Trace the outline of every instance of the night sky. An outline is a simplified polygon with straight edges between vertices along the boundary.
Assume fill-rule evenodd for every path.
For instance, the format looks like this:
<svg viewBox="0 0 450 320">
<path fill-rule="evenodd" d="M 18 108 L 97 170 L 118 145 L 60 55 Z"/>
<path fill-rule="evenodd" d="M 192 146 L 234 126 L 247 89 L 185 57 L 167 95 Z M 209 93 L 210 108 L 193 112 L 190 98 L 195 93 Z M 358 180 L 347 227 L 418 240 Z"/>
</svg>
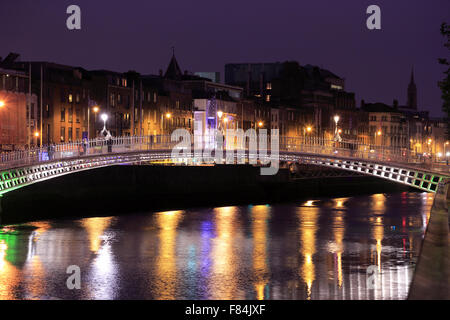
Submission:
<svg viewBox="0 0 450 320">
<path fill-rule="evenodd" d="M 401 105 L 406 104 L 406 91 L 413 64 L 418 92 L 419 109 L 432 111 L 432 115 L 440 117 L 441 101 L 437 83 L 443 76 L 443 68 L 437 62 L 437 58 L 448 55 L 443 45 L 444 41 L 439 32 L 440 24 L 445 21 L 450 22 L 450 0 L 419 1 L 411 0 L 328 0 L 292 1 L 278 0 L 228 0 L 224 1 L 206 0 L 148 0 L 107 1 L 101 0 L 0 0 L 0 56 L 4 57 L 11 51 L 20 53 L 23 60 L 48 61 L 94 69 L 107 69 L 117 71 L 135 70 L 145 74 L 157 74 L 159 69 L 165 69 L 171 57 L 171 47 L 176 46 L 176 55 L 182 69 L 192 71 L 220 71 L 223 80 L 225 63 L 253 62 L 268 62 L 296 60 L 303 64 L 316 64 L 346 78 L 346 90 L 356 92 L 358 107 L 361 99 L 371 102 L 379 101 L 391 104 L 396 97 Z M 366 8 L 372 4 L 380 5 L 382 12 L 382 31 L 369 31 L 366 27 Z M 66 8 L 72 4 L 80 5 L 82 13 L 82 31 L 69 31 L 66 27 Z"/>
</svg>

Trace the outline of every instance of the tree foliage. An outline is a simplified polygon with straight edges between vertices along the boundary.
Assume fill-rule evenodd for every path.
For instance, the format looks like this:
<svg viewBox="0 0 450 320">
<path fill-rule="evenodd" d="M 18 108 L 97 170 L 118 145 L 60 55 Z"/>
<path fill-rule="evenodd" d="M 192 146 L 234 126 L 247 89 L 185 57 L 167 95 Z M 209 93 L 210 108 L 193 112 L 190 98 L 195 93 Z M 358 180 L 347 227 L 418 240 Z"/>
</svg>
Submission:
<svg viewBox="0 0 450 320">
<path fill-rule="evenodd" d="M 444 112 L 446 116 L 447 124 L 447 135 L 450 140 L 450 61 L 446 58 L 439 58 L 438 60 L 440 64 L 446 66 L 446 71 L 444 71 L 444 79 L 438 83 L 439 86 L 442 92 L 443 108 L 442 106 Z M 442 23 L 440 30 L 442 36 L 446 39 L 446 43 L 444 45 L 450 52 L 450 25 L 446 23 Z"/>
</svg>

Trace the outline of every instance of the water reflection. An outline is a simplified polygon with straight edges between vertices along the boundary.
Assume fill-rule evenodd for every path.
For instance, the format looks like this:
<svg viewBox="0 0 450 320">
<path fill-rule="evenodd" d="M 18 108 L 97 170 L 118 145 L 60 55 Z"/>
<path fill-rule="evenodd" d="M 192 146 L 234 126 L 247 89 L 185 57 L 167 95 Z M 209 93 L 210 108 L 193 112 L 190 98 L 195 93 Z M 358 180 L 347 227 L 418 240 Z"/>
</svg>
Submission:
<svg viewBox="0 0 450 320">
<path fill-rule="evenodd" d="M 303 258 L 303 263 L 301 268 L 300 275 L 307 287 L 307 292 L 306 299 L 311 300 L 312 286 L 315 279 L 315 269 L 313 257 L 316 252 L 316 243 L 317 221 L 319 213 L 319 209 L 316 207 L 300 207 L 298 210 L 297 215 L 299 223 L 300 245 Z"/>
<path fill-rule="evenodd" d="M 177 282 L 176 261 L 176 247 L 177 227 L 183 217 L 184 211 L 168 211 L 155 214 L 156 225 L 158 226 L 159 234 L 159 246 L 158 257 L 155 266 L 155 275 L 156 273 L 154 288 L 155 286 L 154 295 L 156 300 L 172 300 L 176 298 L 176 286 Z"/>
<path fill-rule="evenodd" d="M 213 220 L 216 230 L 216 236 L 212 241 L 212 250 L 211 254 L 212 266 L 212 271 L 210 285 L 211 299 L 218 300 L 230 300 L 236 298 L 237 291 L 236 267 L 239 265 L 238 256 L 234 246 L 237 239 L 236 229 L 239 225 L 238 220 L 238 207 L 222 207 L 213 210 L 214 216 Z"/>
<path fill-rule="evenodd" d="M 0 299 L 45 299 L 54 297 L 68 299 L 125 299 L 130 297 L 146 299 L 406 299 L 409 286 L 433 200 L 433 195 L 414 193 L 401 193 L 390 195 L 381 194 L 346 198 L 309 200 L 289 205 L 234 207 L 164 212 L 116 217 L 31 223 L 24 226 L 0 229 Z M 76 292 L 66 289 L 67 267 L 74 264 L 79 265 L 82 271 L 82 289 Z M 378 272 L 374 289 L 367 287 L 367 268 L 373 265 Z"/>
<path fill-rule="evenodd" d="M 267 259 L 267 243 L 268 239 L 267 230 L 267 224 L 270 217 L 270 206 L 254 206 L 251 211 L 253 239 L 254 244 L 253 247 L 253 270 L 255 281 L 254 285 L 256 293 L 256 300 L 263 300 L 269 298 L 265 290 L 266 286 L 269 281 Z"/>
</svg>

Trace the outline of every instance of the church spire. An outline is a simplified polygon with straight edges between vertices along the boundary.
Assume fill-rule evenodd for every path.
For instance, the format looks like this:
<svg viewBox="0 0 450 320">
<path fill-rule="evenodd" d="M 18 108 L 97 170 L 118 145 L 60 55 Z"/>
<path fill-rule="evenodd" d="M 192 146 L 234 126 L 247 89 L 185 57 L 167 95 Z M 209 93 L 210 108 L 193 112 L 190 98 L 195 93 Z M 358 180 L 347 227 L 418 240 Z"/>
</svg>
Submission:
<svg viewBox="0 0 450 320">
<path fill-rule="evenodd" d="M 414 78 L 414 68 L 412 67 L 411 73 L 411 77 L 410 82 L 408 87 L 407 96 L 407 106 L 412 109 L 417 110 L 417 89 Z"/>
<path fill-rule="evenodd" d="M 172 56 L 171 60 L 167 69 L 164 77 L 168 79 L 177 80 L 181 80 L 182 76 L 182 72 L 179 66 L 175 56 L 175 47 L 172 47 Z"/>
</svg>

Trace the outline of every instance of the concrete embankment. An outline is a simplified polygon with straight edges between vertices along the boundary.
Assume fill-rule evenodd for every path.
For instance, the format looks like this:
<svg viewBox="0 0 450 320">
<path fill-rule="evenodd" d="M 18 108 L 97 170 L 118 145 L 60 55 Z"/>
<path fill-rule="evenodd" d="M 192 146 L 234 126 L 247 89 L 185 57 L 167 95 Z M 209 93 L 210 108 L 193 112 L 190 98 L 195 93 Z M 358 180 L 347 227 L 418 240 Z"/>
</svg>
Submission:
<svg viewBox="0 0 450 320">
<path fill-rule="evenodd" d="M 409 296 L 410 300 L 450 300 L 450 246 L 449 223 L 449 208 L 450 198 L 449 200 L 450 179 L 440 184 L 435 198 L 425 236 L 422 246 L 419 258 L 415 271 L 410 289 Z"/>
<path fill-rule="evenodd" d="M 183 167 L 177 166 L 131 166 L 123 165 L 90 170 L 55 178 L 19 189 L 4 195 L 1 201 L 2 208 L 1 223 L 8 224 L 54 218 L 102 216 L 151 211 L 173 210 L 196 207 L 221 206 L 253 204 L 264 204 L 322 197 L 345 196 L 383 192 L 391 192 L 409 190 L 406 187 L 373 177 L 362 176 L 340 177 L 326 177 L 327 172 L 321 169 L 322 177 L 294 179 L 288 169 L 281 169 L 276 176 L 261 176 L 259 168 L 248 166 Z"/>
</svg>

